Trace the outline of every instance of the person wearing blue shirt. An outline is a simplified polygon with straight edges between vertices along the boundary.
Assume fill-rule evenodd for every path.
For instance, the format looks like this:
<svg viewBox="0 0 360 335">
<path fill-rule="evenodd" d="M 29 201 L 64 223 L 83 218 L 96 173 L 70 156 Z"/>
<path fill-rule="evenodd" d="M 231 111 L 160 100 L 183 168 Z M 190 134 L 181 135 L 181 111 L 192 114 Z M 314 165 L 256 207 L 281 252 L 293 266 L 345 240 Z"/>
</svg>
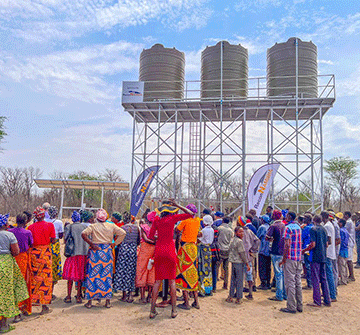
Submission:
<svg viewBox="0 0 360 335">
<path fill-rule="evenodd" d="M 270 219 L 268 215 L 263 215 L 260 219 L 261 224 L 257 232 L 257 236 L 260 240 L 260 246 L 258 258 L 259 260 L 259 276 L 261 281 L 261 285 L 258 288 L 262 290 L 269 290 L 271 287 L 271 262 L 270 249 L 270 245 L 269 241 L 265 239 L 268 230 L 270 226 L 269 225 Z"/>
<path fill-rule="evenodd" d="M 311 241 L 310 232 L 310 231 L 313 226 L 312 219 L 312 215 L 308 213 L 304 215 L 303 225 L 304 224 L 302 231 L 302 249 L 306 249 L 309 245 Z M 311 278 L 311 271 L 310 256 L 309 252 L 305 252 L 303 256 L 304 258 L 304 263 L 306 271 L 306 276 L 307 286 L 302 288 L 305 289 L 312 289 Z"/>
<path fill-rule="evenodd" d="M 347 274 L 347 270 L 348 248 L 348 244 L 350 235 L 345 227 L 347 221 L 343 219 L 339 219 L 338 223 L 340 227 L 340 238 L 341 240 L 340 244 L 339 259 L 338 257 L 339 265 L 339 271 L 340 279 L 338 285 L 347 285 L 348 281 Z"/>
</svg>

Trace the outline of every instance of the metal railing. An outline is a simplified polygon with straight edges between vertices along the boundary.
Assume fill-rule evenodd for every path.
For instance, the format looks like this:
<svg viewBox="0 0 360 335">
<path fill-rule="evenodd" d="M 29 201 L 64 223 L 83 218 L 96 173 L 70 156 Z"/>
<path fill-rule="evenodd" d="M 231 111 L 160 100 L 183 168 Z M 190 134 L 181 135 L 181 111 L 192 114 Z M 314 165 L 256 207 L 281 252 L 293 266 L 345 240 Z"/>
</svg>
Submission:
<svg viewBox="0 0 360 335">
<path fill-rule="evenodd" d="M 234 79 L 223 79 L 223 97 L 221 97 L 221 79 L 204 81 L 198 80 L 190 80 L 182 82 L 166 81 L 149 81 L 145 82 L 144 101 L 150 102 L 165 101 L 217 101 L 221 100 L 226 101 L 250 99 L 252 100 L 279 99 L 296 99 L 296 90 L 298 90 L 300 99 L 329 98 L 336 99 L 335 84 L 335 77 L 332 73 L 327 75 L 307 76 L 298 75 L 299 84 L 296 88 L 296 76 L 260 77 L 254 77 Z M 147 84 L 168 84 L 180 83 L 181 89 L 157 90 L 147 90 Z M 274 86 L 269 83 L 273 80 L 293 81 L 294 86 Z M 218 83 L 217 87 L 213 89 L 204 89 L 202 85 Z M 269 91 L 281 91 L 281 90 L 292 93 L 273 95 L 269 95 Z M 301 82 L 306 79 L 308 81 L 312 80 L 318 83 L 315 85 L 305 85 Z M 182 99 L 170 98 L 171 95 L 184 97 Z M 206 95 L 211 95 L 211 97 L 203 97 Z M 226 86 L 230 84 L 231 88 Z M 230 92 L 234 92 L 233 96 Z"/>
</svg>

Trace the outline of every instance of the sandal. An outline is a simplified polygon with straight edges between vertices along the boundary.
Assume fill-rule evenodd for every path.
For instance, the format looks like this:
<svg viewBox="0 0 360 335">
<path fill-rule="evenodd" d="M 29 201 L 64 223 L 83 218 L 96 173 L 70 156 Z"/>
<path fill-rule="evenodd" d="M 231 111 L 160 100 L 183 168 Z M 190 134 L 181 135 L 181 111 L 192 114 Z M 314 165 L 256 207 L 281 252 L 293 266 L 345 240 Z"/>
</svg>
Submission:
<svg viewBox="0 0 360 335">
<path fill-rule="evenodd" d="M 111 308 L 112 307 L 111 302 L 112 301 L 106 301 L 105 306 L 107 308 Z"/>
<path fill-rule="evenodd" d="M 86 308 L 91 309 L 93 307 L 92 304 L 93 303 L 87 302 L 88 303 L 84 304 L 84 308 L 85 306 Z"/>
<path fill-rule="evenodd" d="M 129 296 L 126 300 L 127 303 L 133 303 L 134 301 L 133 297 L 132 299 L 131 296 Z"/>
<path fill-rule="evenodd" d="M 13 321 L 13 323 L 18 323 L 22 321 L 23 320 L 23 316 L 22 318 L 21 314 L 20 314 L 16 316 L 15 317 Z"/>
<path fill-rule="evenodd" d="M 242 299 L 236 299 L 235 304 L 242 304 Z"/>
<path fill-rule="evenodd" d="M 171 314 L 171 318 L 176 318 L 178 314 L 177 311 L 172 311 Z"/>
<path fill-rule="evenodd" d="M 189 305 L 188 307 L 185 303 L 183 303 L 176 306 L 179 308 L 185 310 L 190 310 L 191 309 Z"/>
<path fill-rule="evenodd" d="M 228 297 L 225 301 L 229 303 L 232 303 L 233 301 L 234 300 L 230 297 Z"/>
<path fill-rule="evenodd" d="M 43 315 L 52 313 L 52 309 L 48 308 L 45 309 L 40 312 L 40 315 Z"/>
<path fill-rule="evenodd" d="M 82 300 L 82 298 L 83 297 L 79 296 L 74 297 L 76 298 L 76 303 L 80 304 L 80 303 L 84 302 Z"/>
<path fill-rule="evenodd" d="M 0 330 L 1 335 L 3 333 L 7 333 L 13 330 L 15 330 L 15 326 L 8 325 L 8 327 L 9 328 Z"/>
<path fill-rule="evenodd" d="M 72 301 L 71 297 L 67 297 L 69 296 L 66 297 L 62 300 L 66 303 L 71 303 Z"/>
<path fill-rule="evenodd" d="M 196 302 L 194 301 L 191 306 L 196 309 L 200 309 L 200 307 L 197 303 L 196 305 Z"/>
<path fill-rule="evenodd" d="M 149 317 L 150 319 L 154 319 L 158 314 L 159 313 L 155 311 L 151 311 Z"/>
</svg>

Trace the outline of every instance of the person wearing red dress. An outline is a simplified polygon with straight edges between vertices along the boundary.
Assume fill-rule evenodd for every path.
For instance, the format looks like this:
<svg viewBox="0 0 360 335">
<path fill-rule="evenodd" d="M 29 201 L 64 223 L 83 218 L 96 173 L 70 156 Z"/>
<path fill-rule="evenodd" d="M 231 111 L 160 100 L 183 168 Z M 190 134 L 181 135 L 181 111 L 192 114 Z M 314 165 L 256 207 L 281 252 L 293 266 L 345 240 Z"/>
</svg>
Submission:
<svg viewBox="0 0 360 335">
<path fill-rule="evenodd" d="M 169 281 L 171 299 L 172 309 L 171 317 L 174 318 L 177 316 L 176 305 L 176 288 L 175 283 L 177 258 L 174 239 L 173 240 L 174 231 L 174 227 L 177 222 L 187 219 L 193 216 L 195 214 L 190 210 L 177 204 L 173 199 L 169 201 L 164 201 L 161 207 L 157 208 L 156 211 L 159 217 L 156 217 L 152 225 L 149 235 L 149 240 L 154 240 L 156 232 L 157 234 L 157 238 L 155 248 L 154 260 L 155 274 L 155 283 L 152 296 L 150 316 L 151 319 L 155 318 L 157 314 L 155 306 L 159 291 L 160 285 L 162 280 L 168 279 Z M 185 214 L 176 214 L 180 208 Z"/>
</svg>

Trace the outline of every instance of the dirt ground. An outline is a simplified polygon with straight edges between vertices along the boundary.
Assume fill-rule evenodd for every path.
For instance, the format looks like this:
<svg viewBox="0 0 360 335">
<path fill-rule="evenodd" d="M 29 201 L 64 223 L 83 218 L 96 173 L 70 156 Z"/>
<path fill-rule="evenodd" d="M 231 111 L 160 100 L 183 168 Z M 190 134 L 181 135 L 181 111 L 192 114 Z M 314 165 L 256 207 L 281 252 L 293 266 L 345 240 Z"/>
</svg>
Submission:
<svg viewBox="0 0 360 335">
<path fill-rule="evenodd" d="M 201 310 L 192 309 L 188 311 L 179 310 L 179 316 L 175 319 L 170 319 L 171 307 L 158 309 L 159 315 L 153 320 L 149 320 L 149 305 L 144 306 L 120 302 L 118 293 L 112 298 L 112 309 L 94 306 L 90 311 L 81 304 L 76 304 L 74 298 L 72 304 L 63 303 L 63 299 L 66 295 L 66 281 L 62 280 L 55 287 L 55 294 L 58 298 L 49 306 L 54 310 L 51 314 L 39 316 L 40 308 L 35 306 L 33 314 L 20 323 L 16 324 L 16 329 L 11 334 L 34 334 L 38 335 L 67 334 L 144 334 L 223 334 L 227 335 L 245 333 L 250 334 L 308 334 L 312 333 L 323 334 L 360 334 L 360 297 L 359 293 L 360 283 L 360 269 L 355 269 L 356 281 L 338 288 L 338 302 L 332 304 L 331 308 L 313 308 L 305 305 L 312 301 L 312 291 L 303 291 L 304 309 L 303 313 L 291 314 L 284 314 L 278 310 L 286 306 L 286 302 L 274 302 L 267 299 L 275 293 L 268 291 L 259 291 L 255 293 L 253 302 L 245 300 L 241 305 L 230 304 L 225 302 L 228 291 L 220 289 L 213 297 L 200 298 Z M 222 288 L 222 280 L 217 285 Z"/>
</svg>

